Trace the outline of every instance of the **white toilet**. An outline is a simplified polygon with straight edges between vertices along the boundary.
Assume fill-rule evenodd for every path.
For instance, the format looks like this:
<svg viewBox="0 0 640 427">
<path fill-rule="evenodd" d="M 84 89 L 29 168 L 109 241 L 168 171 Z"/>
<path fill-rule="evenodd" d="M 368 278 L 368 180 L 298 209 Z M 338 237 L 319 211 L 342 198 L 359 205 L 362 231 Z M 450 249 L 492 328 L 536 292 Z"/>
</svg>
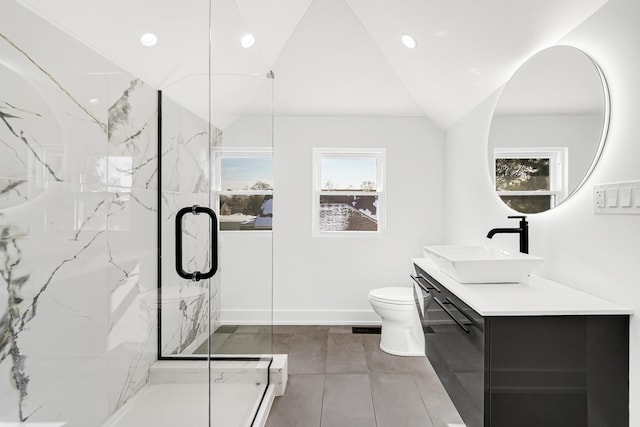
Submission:
<svg viewBox="0 0 640 427">
<path fill-rule="evenodd" d="M 425 342 L 422 327 L 414 299 L 412 287 L 386 287 L 372 290 L 367 297 L 373 309 L 382 319 L 382 326 L 380 348 L 387 353 L 400 356 L 425 356 Z"/>
</svg>

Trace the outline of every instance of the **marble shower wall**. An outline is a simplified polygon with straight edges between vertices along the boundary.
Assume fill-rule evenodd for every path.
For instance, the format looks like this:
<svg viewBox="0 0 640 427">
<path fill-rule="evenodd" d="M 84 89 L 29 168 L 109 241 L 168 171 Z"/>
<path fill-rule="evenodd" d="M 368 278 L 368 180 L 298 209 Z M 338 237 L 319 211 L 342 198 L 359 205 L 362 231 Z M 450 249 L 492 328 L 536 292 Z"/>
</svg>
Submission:
<svg viewBox="0 0 640 427">
<path fill-rule="evenodd" d="M 189 355 L 204 342 L 219 324 L 220 310 L 220 273 L 210 280 L 197 282 L 182 279 L 176 274 L 174 253 L 175 237 L 175 215 L 180 208 L 195 205 L 210 206 L 211 188 L 211 147 L 220 146 L 222 139 L 222 133 L 202 119 L 189 112 L 169 98 L 163 96 L 162 105 L 162 236 L 162 283 L 163 293 L 161 311 L 162 325 L 161 350 L 163 356 Z M 205 272 L 210 268 L 210 220 L 204 215 L 185 215 L 183 230 L 183 270 L 190 272 L 196 271 Z"/>
<path fill-rule="evenodd" d="M 106 171 L 107 191 L 104 196 L 107 212 L 107 253 L 108 267 L 107 302 L 109 309 L 109 325 L 107 349 L 109 356 L 110 386 L 109 415 L 120 407 L 147 382 L 149 367 L 157 358 L 157 176 L 158 166 L 157 143 L 157 91 L 141 81 L 122 72 L 108 76 L 110 93 L 107 136 L 108 158 L 96 159 L 94 170 Z"/>
<path fill-rule="evenodd" d="M 0 23 L 0 422 L 64 422 L 66 427 L 98 426 L 147 382 L 149 365 L 156 359 L 156 313 L 157 117 L 157 92 L 12 1 L 4 1 Z"/>
</svg>

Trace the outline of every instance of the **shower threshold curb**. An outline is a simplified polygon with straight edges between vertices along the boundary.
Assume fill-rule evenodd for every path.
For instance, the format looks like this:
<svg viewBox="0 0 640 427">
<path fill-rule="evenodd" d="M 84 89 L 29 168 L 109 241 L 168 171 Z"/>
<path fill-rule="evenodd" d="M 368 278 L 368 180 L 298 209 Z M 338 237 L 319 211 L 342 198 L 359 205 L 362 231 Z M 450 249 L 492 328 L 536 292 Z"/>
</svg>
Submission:
<svg viewBox="0 0 640 427">
<path fill-rule="evenodd" d="M 193 405 L 193 399 L 187 399 L 181 404 L 179 399 L 185 399 L 186 394 L 195 392 L 194 397 L 206 395 L 207 390 L 221 390 L 217 387 L 233 387 L 222 394 L 229 395 L 239 391 L 238 387 L 256 391 L 255 386 L 266 382 L 268 371 L 269 385 L 260 392 L 261 398 L 257 398 L 250 413 L 255 414 L 253 421 L 245 419 L 239 426 L 246 427 L 264 427 L 275 397 L 283 394 L 286 387 L 288 374 L 287 370 L 288 354 L 275 355 L 261 356 L 264 360 L 201 361 L 197 360 L 166 360 L 156 361 L 150 369 L 149 382 L 102 425 L 105 427 L 128 427 L 140 425 L 140 420 L 146 418 L 150 411 L 166 409 L 175 405 L 178 410 L 184 409 L 186 404 Z M 207 421 L 201 417 L 207 414 L 206 399 L 196 405 L 204 411 L 196 410 L 198 420 L 193 420 L 194 425 L 206 425 Z M 154 404 L 144 403 L 153 393 L 162 399 L 168 393 L 176 396 Z M 178 424 L 167 419 L 162 419 L 154 424 L 158 427 L 172 427 Z M 132 415 L 132 408 L 140 407 L 141 401 L 146 409 L 140 409 Z M 171 391 L 174 385 L 177 392 Z M 213 393 L 220 396 L 219 391 Z M 185 425 L 183 419 L 180 425 Z"/>
</svg>

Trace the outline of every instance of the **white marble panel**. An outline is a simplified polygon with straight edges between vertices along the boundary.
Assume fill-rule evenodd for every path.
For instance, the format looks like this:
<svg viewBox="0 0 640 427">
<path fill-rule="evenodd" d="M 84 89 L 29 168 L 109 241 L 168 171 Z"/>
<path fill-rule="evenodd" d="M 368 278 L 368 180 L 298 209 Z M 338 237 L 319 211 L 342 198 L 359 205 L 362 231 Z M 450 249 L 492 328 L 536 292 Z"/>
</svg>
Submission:
<svg viewBox="0 0 640 427">
<path fill-rule="evenodd" d="M 64 142 L 62 129 L 57 121 L 52 105 L 38 92 L 37 88 L 23 76 L 0 64 L 0 80 L 2 84 L 2 92 L 0 96 L 0 174 L 4 177 L 27 181 L 45 181 L 49 179 L 58 182 L 63 181 L 62 164 Z M 6 51 L 9 47 L 0 45 L 0 49 Z"/>
<path fill-rule="evenodd" d="M 111 75 L 109 79 L 110 87 L 115 99 L 109 100 L 108 130 L 107 134 L 109 143 L 107 167 L 106 169 L 109 186 L 124 188 L 157 189 L 157 161 L 158 157 L 157 148 L 157 91 L 140 80 L 129 75 L 122 70 Z"/>
<path fill-rule="evenodd" d="M 51 183 L 42 195 L 21 205 L 0 211 L 1 258 L 0 314 L 0 369 L 11 379 L 10 386 L 0 385 L 0 421 L 26 421 L 72 420 L 81 424 L 92 425 L 108 415 L 106 405 L 106 390 L 100 389 L 108 380 L 104 338 L 109 327 L 105 303 L 107 295 L 106 267 L 106 230 L 95 225 L 95 218 L 107 216 L 106 207 L 101 199 L 94 196 L 99 192 L 80 191 L 79 185 Z"/>
<path fill-rule="evenodd" d="M 106 195 L 108 214 L 107 222 L 108 228 L 107 240 L 109 325 L 108 344 L 110 377 L 109 382 L 110 393 L 109 412 L 112 413 L 121 406 L 146 383 L 150 366 L 157 358 L 157 310 L 154 302 L 145 297 L 157 288 L 157 266 L 156 211 L 155 207 L 157 195 L 156 191 L 134 189 L 128 192 L 115 192 L 109 187 L 111 191 Z"/>
<path fill-rule="evenodd" d="M 121 70 L 91 50 L 12 1 L 3 2 L 0 25 L 0 377 L 10 380 L 0 382 L 0 422 L 63 422 L 68 426 L 98 426 L 147 381 L 149 367 L 156 357 L 156 306 L 142 296 L 157 286 L 156 234 L 157 104 L 156 91 Z"/>
<path fill-rule="evenodd" d="M 168 98 L 163 97 L 162 104 L 162 160 L 163 164 L 162 189 L 166 191 L 185 193 L 208 193 L 210 189 L 210 137 L 213 143 L 220 137 L 220 133 L 217 129 L 209 127 L 206 122 Z"/>
<path fill-rule="evenodd" d="M 91 169 L 87 174 L 86 158 L 104 156 L 106 151 L 107 113 L 106 104 L 107 83 L 104 77 L 108 62 L 82 44 L 42 20 L 12 1 L 5 1 L 2 6 L 0 18 L 0 69 L 2 88 L 0 99 L 0 141 L 1 150 L 0 174 L 5 177 L 56 182 L 72 182 L 90 184 L 100 184 L 91 180 Z M 33 37 L 33 28 L 38 28 L 38 37 Z M 70 62 L 60 58 L 74 58 Z"/>
<path fill-rule="evenodd" d="M 34 198 L 39 194 L 43 192 L 45 183 L 38 181 L 29 181 L 24 179 L 8 178 L 0 178 L 0 209 L 9 208 L 20 204 L 25 203 Z"/>
</svg>

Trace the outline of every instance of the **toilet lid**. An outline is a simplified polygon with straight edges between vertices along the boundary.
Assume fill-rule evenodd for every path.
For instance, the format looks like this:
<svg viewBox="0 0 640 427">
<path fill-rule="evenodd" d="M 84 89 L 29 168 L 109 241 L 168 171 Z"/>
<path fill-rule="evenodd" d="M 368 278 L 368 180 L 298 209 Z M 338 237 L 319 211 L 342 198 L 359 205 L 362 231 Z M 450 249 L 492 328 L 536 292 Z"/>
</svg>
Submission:
<svg viewBox="0 0 640 427">
<path fill-rule="evenodd" d="M 369 296 L 372 299 L 390 304 L 407 305 L 414 304 L 413 289 L 408 287 L 388 287 L 384 288 L 380 288 L 370 291 Z"/>
</svg>

